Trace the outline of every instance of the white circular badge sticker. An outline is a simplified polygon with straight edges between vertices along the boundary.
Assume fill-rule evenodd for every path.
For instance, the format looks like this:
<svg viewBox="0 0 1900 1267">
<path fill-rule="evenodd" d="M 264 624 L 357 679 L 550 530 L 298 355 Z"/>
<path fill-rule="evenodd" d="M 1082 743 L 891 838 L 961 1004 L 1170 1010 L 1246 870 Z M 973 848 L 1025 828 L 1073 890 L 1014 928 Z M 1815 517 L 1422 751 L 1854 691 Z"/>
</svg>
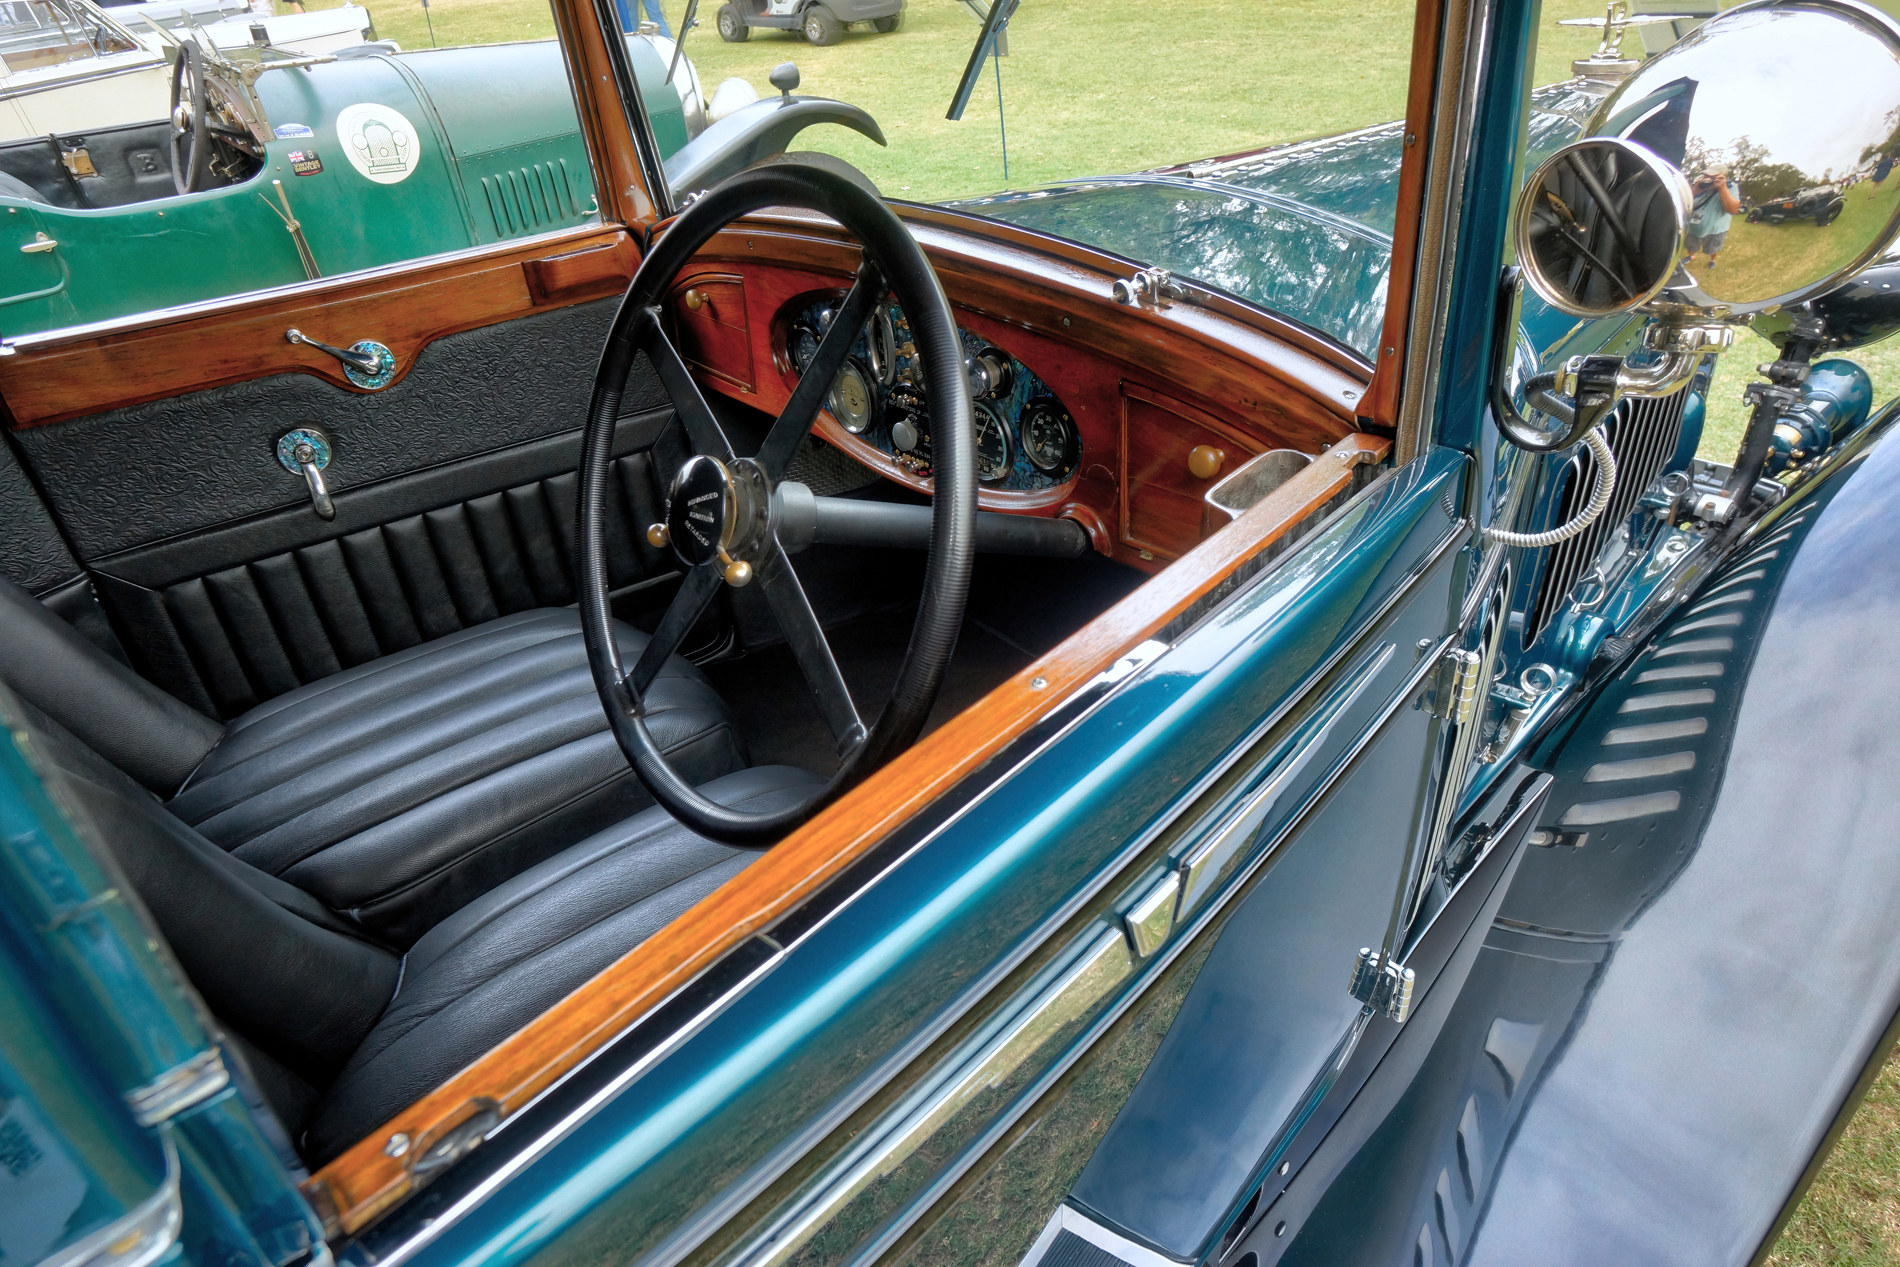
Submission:
<svg viewBox="0 0 1900 1267">
<path fill-rule="evenodd" d="M 400 183 L 414 171 L 420 159 L 419 135 L 404 114 L 390 107 L 374 103 L 357 103 L 344 108 L 337 116 L 336 127 L 340 147 L 356 170 L 373 182 L 386 185 Z"/>
</svg>

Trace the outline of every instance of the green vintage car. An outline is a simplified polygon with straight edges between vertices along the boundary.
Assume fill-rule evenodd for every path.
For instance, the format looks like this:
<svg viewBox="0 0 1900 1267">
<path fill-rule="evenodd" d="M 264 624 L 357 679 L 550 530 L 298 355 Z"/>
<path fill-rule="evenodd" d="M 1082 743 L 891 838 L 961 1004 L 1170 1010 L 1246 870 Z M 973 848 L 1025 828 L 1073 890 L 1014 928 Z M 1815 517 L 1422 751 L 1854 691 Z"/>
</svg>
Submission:
<svg viewBox="0 0 1900 1267">
<path fill-rule="evenodd" d="M 554 40 L 406 51 L 382 40 L 311 58 L 268 46 L 217 51 L 206 39 L 162 37 L 172 68 L 171 115 L 0 143 L 0 242 L 16 248 L 0 251 L 0 332 L 14 338 L 598 223 L 585 145 L 560 49 Z M 668 42 L 630 33 L 625 42 L 641 101 L 676 198 L 779 150 L 797 131 L 816 122 L 842 122 L 878 139 L 876 125 L 854 106 L 790 94 L 798 73 L 788 64 L 773 74 L 782 96 L 763 102 L 743 83 L 703 104 L 693 67 Z M 108 22 L 87 0 L 60 2 Z"/>
</svg>

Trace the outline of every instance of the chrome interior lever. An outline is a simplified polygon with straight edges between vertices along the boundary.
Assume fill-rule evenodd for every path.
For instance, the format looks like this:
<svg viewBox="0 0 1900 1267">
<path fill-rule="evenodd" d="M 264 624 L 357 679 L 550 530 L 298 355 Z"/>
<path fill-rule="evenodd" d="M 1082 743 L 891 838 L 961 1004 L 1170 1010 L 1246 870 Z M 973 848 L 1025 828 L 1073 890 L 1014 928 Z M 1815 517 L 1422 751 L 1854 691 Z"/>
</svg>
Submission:
<svg viewBox="0 0 1900 1267">
<path fill-rule="evenodd" d="M 330 461 L 331 447 L 327 436 L 314 428 L 299 428 L 286 433 L 277 440 L 276 458 L 290 473 L 302 475 L 305 480 L 314 512 L 322 519 L 329 521 L 335 517 L 335 507 L 322 473 Z"/>
<path fill-rule="evenodd" d="M 309 338 L 296 328 L 286 330 L 286 339 L 292 343 L 311 347 L 335 357 L 347 368 L 352 368 L 365 375 L 375 375 L 384 369 L 382 358 L 373 352 L 335 347 Z"/>
</svg>

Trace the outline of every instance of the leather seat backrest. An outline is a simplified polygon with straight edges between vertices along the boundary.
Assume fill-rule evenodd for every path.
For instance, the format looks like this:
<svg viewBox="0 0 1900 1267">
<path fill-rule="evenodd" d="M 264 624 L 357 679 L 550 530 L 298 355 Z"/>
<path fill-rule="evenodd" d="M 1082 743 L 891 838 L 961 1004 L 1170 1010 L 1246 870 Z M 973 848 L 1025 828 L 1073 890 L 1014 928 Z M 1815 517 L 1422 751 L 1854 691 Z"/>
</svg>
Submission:
<svg viewBox="0 0 1900 1267">
<path fill-rule="evenodd" d="M 172 796 L 224 732 L 220 725 L 149 683 L 109 657 L 22 588 L 0 578 L 0 681 L 106 760 L 161 797 Z"/>
<path fill-rule="evenodd" d="M 399 981 L 399 961 L 394 954 L 355 935 L 312 896 L 229 855 L 171 814 L 156 799 L 30 703 L 19 703 L 0 689 L 0 719 L 26 723 L 33 741 L 64 780 L 69 800 L 113 857 L 150 913 L 187 975 L 211 1008 L 259 1048 L 313 1085 L 325 1086 L 379 1018 Z"/>
</svg>

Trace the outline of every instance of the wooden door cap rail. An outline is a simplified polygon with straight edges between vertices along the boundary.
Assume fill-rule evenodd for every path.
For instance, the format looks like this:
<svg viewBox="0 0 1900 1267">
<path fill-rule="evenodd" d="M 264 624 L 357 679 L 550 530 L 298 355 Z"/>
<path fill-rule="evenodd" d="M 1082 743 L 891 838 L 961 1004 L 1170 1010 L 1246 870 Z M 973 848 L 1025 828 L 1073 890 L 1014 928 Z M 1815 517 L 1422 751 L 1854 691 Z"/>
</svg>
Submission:
<svg viewBox="0 0 1900 1267">
<path fill-rule="evenodd" d="M 285 340 L 285 330 L 298 327 L 314 339 L 344 346 L 365 338 L 388 346 L 397 364 L 390 385 L 405 377 L 426 345 L 447 335 L 617 293 L 625 288 L 638 261 L 638 248 L 625 231 L 610 225 L 338 277 L 277 293 L 237 297 L 182 309 L 15 340 L 15 355 L 0 358 L 0 391 L 15 429 L 54 423 L 218 386 L 288 372 L 304 372 L 346 390 L 361 392 L 332 356 Z"/>
<path fill-rule="evenodd" d="M 983 764 L 1061 703 L 1226 580 L 1246 562 L 1351 486 L 1354 466 L 1383 461 L 1391 451 L 1390 440 L 1355 432 L 1146 584 L 918 743 L 642 944 L 336 1159 L 304 1183 L 305 1191 L 333 1234 L 357 1232 L 408 1194 L 414 1182 L 392 1139 L 421 1140 L 460 1120 L 477 1100 L 504 1119 L 744 941 L 802 904 L 892 831 Z"/>
</svg>

